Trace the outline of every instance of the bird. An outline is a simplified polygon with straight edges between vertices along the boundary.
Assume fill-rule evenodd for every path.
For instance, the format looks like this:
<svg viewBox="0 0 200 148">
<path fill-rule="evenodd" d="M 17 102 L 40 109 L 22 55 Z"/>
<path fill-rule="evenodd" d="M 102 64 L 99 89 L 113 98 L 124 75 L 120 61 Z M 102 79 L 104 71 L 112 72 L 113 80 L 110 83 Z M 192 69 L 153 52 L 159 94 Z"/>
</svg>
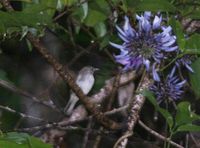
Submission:
<svg viewBox="0 0 200 148">
<path fill-rule="evenodd" d="M 95 68 L 91 66 L 86 66 L 82 68 L 79 72 L 76 79 L 76 83 L 82 90 L 85 95 L 87 95 L 89 93 L 93 86 L 95 81 L 94 74 L 95 71 L 100 70 L 97 68 Z M 64 109 L 65 114 L 67 115 L 71 115 L 72 112 L 75 106 L 79 99 L 73 91 L 71 91 L 70 98 L 67 104 Z"/>
</svg>

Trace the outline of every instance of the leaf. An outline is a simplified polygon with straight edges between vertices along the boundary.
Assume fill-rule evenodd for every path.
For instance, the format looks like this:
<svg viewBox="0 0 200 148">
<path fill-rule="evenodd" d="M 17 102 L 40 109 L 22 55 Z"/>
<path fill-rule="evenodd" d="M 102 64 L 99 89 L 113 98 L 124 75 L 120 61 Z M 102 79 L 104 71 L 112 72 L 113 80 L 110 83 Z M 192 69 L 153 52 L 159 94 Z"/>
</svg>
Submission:
<svg viewBox="0 0 200 148">
<path fill-rule="evenodd" d="M 176 8 L 170 3 L 166 0 L 145 0 L 138 2 L 136 6 L 135 7 L 136 11 L 156 11 L 154 12 L 162 11 L 175 12 Z"/>
<path fill-rule="evenodd" d="M 78 2 L 78 0 L 61 0 L 65 5 L 70 6 Z"/>
<path fill-rule="evenodd" d="M 94 2 L 98 4 L 96 5 L 100 8 L 101 12 L 102 12 L 107 15 L 110 15 L 111 11 L 108 3 L 106 0 L 99 0 Z"/>
<path fill-rule="evenodd" d="M 33 1 L 31 0 L 12 0 L 10 1 L 15 1 L 28 2 L 29 3 Z"/>
<path fill-rule="evenodd" d="M 188 124 L 192 124 L 193 121 L 200 119 L 200 117 L 191 111 L 191 106 L 189 102 L 183 102 L 179 103 L 177 107 L 177 111 L 175 119 L 175 123 L 177 127 L 181 125 Z"/>
<path fill-rule="evenodd" d="M 106 35 L 102 38 L 101 37 L 100 46 L 100 50 L 104 49 L 108 44 L 109 46 L 110 36 L 108 34 Z"/>
<path fill-rule="evenodd" d="M 184 36 L 183 29 L 181 23 L 174 18 L 171 18 L 169 22 L 169 23 L 172 27 L 175 34 L 176 34 L 177 40 L 178 45 L 181 51 L 182 49 L 182 52 L 185 48 L 185 44 L 186 40 Z"/>
<path fill-rule="evenodd" d="M 22 31 L 20 41 L 27 35 L 28 31 L 28 27 L 27 26 L 23 26 L 22 29 Z"/>
<path fill-rule="evenodd" d="M 26 144 L 19 144 L 9 141 L 4 140 L 0 140 L 0 147 L 5 148 L 19 148 L 20 145 L 20 148 L 30 148 L 30 146 Z"/>
<path fill-rule="evenodd" d="M 38 5 L 40 4 L 35 4 L 33 5 L 27 6 L 27 7 L 23 9 L 23 11 L 6 12 L 0 11 L 0 28 L 2 28 L 0 33 L 8 33 L 9 30 L 10 32 L 10 33 L 21 30 L 21 28 L 26 27 L 30 27 L 37 28 L 37 30 L 40 26 L 47 25 L 52 25 L 52 13 L 50 16 L 47 11 L 53 8 L 49 6 L 44 4 Z M 15 28 L 15 31 L 11 31 L 13 30 L 10 28 Z"/>
<path fill-rule="evenodd" d="M 29 136 L 29 135 L 25 133 L 10 132 L 8 133 L 7 133 L 0 137 L 0 147 L 5 148 L 3 147 L 8 148 L 19 148 L 17 147 L 24 148 L 52 148 L 52 146 L 48 144 L 44 143 L 39 139 L 32 136 Z"/>
<path fill-rule="evenodd" d="M 190 73 L 190 78 L 191 86 L 193 90 L 196 95 L 196 96 L 200 97 L 200 71 L 199 67 L 200 63 L 200 58 L 199 58 L 194 62 L 192 64 L 192 66 L 191 66 L 194 71 L 194 73 Z M 200 36 L 199 34 L 195 34 L 191 36 L 186 42 L 185 49 L 186 47 L 187 51 L 196 52 L 200 52 Z"/>
<path fill-rule="evenodd" d="M 107 16 L 106 18 L 106 14 L 105 16 L 102 12 L 96 10 L 90 9 L 89 10 L 88 15 L 85 20 L 86 21 L 84 21 L 87 26 L 93 27 L 99 23 L 104 21 L 105 19 L 106 21 Z"/>
<path fill-rule="evenodd" d="M 10 133 L 6 133 L 3 137 L 4 140 L 12 141 L 18 144 L 27 143 L 27 141 L 29 137 L 29 135 L 25 133 L 21 133 L 11 132 Z"/>
<path fill-rule="evenodd" d="M 191 86 L 196 96 L 200 97 L 200 67 L 199 69 L 200 63 L 200 58 L 199 58 L 194 62 L 193 62 L 191 66 L 194 71 L 194 73 L 191 73 L 189 74 Z"/>
<path fill-rule="evenodd" d="M 53 146 L 49 144 L 47 144 L 43 142 L 38 138 L 31 136 L 29 140 L 30 140 L 30 145 L 31 143 L 32 148 L 53 148 Z"/>
<path fill-rule="evenodd" d="M 152 92 L 150 91 L 146 90 L 142 92 L 143 95 L 148 98 L 148 99 L 152 104 L 155 108 L 157 110 L 161 113 L 161 114 L 166 120 L 170 128 L 172 128 L 173 124 L 174 124 L 172 115 L 166 110 L 160 107 L 159 106 L 157 103 L 157 102 Z"/>
<path fill-rule="evenodd" d="M 78 2 L 78 0 L 57 0 L 56 9 L 59 11 L 63 11 L 66 6 L 70 6 L 69 7 Z"/>
<path fill-rule="evenodd" d="M 21 25 L 20 21 L 16 18 L 13 16 L 12 17 L 12 13 L 8 12 L 6 12 L 0 11 L 0 16 L 1 20 L 0 18 L 0 24 L 6 28 L 15 26 L 20 27 Z"/>
<path fill-rule="evenodd" d="M 106 26 L 105 23 L 101 22 L 97 24 L 97 26 L 96 24 L 94 28 L 96 33 L 98 37 L 103 37 L 107 32 Z"/>
<path fill-rule="evenodd" d="M 195 19 L 200 19 L 200 9 L 195 9 L 197 10 L 191 11 L 193 12 L 189 14 L 188 17 L 188 18 Z"/>
<path fill-rule="evenodd" d="M 81 4 L 81 6 L 83 10 L 83 16 L 81 20 L 81 22 L 84 21 L 85 17 L 86 18 L 88 14 L 88 3 L 87 2 L 83 2 L 85 3 Z"/>
<path fill-rule="evenodd" d="M 195 34 L 193 35 L 187 40 L 186 41 L 186 45 L 185 46 L 186 50 L 195 51 L 199 51 L 200 53 L 200 35 L 199 34 Z"/>
<path fill-rule="evenodd" d="M 187 125 L 183 125 L 179 127 L 178 128 L 176 132 L 200 132 L 200 126 L 195 125 L 191 124 L 185 124 Z"/>
<path fill-rule="evenodd" d="M 141 0 L 126 0 L 127 4 L 130 10 L 131 9 L 135 9 L 135 7 L 139 4 Z"/>
</svg>

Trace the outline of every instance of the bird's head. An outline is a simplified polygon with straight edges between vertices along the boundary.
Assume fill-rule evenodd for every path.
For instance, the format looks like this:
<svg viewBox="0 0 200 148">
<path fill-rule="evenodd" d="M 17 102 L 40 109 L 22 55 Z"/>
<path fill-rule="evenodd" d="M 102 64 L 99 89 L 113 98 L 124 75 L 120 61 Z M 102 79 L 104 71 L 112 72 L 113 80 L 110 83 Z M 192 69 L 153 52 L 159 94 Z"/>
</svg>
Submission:
<svg viewBox="0 0 200 148">
<path fill-rule="evenodd" d="M 79 73 L 84 73 L 82 74 L 87 73 L 92 73 L 93 75 L 94 72 L 99 70 L 99 68 L 91 67 L 93 66 L 86 66 L 82 68 Z"/>
</svg>

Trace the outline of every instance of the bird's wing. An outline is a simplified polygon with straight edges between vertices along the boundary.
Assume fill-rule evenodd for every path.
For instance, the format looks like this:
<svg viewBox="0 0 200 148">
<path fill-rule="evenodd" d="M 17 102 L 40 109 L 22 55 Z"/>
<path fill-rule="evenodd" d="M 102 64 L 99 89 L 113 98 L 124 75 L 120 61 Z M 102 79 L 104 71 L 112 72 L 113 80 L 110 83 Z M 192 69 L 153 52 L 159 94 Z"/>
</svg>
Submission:
<svg viewBox="0 0 200 148">
<path fill-rule="evenodd" d="M 94 76 L 92 75 L 88 75 L 90 76 L 78 76 L 77 80 L 76 81 L 76 82 L 80 88 L 81 88 L 84 93 L 84 94 L 88 94 L 89 92 L 92 88 L 94 84 Z"/>
</svg>

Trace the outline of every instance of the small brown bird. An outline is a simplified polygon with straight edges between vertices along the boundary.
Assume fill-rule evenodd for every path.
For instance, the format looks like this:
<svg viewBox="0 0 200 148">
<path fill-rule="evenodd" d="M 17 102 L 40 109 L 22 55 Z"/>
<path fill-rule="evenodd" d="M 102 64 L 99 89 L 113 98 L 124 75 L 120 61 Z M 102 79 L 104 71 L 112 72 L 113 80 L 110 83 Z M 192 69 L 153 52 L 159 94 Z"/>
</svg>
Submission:
<svg viewBox="0 0 200 148">
<path fill-rule="evenodd" d="M 97 68 L 95 68 L 91 66 L 88 66 L 84 67 L 80 70 L 76 79 L 76 83 L 82 90 L 85 95 L 87 95 L 89 93 L 93 86 L 95 81 L 94 76 L 94 72 L 99 69 Z M 71 114 L 73 110 L 75 105 L 79 99 L 75 94 L 74 92 L 71 92 L 69 101 L 68 102 L 65 108 L 64 107 L 64 112 L 68 115 L 70 115 Z"/>
</svg>

